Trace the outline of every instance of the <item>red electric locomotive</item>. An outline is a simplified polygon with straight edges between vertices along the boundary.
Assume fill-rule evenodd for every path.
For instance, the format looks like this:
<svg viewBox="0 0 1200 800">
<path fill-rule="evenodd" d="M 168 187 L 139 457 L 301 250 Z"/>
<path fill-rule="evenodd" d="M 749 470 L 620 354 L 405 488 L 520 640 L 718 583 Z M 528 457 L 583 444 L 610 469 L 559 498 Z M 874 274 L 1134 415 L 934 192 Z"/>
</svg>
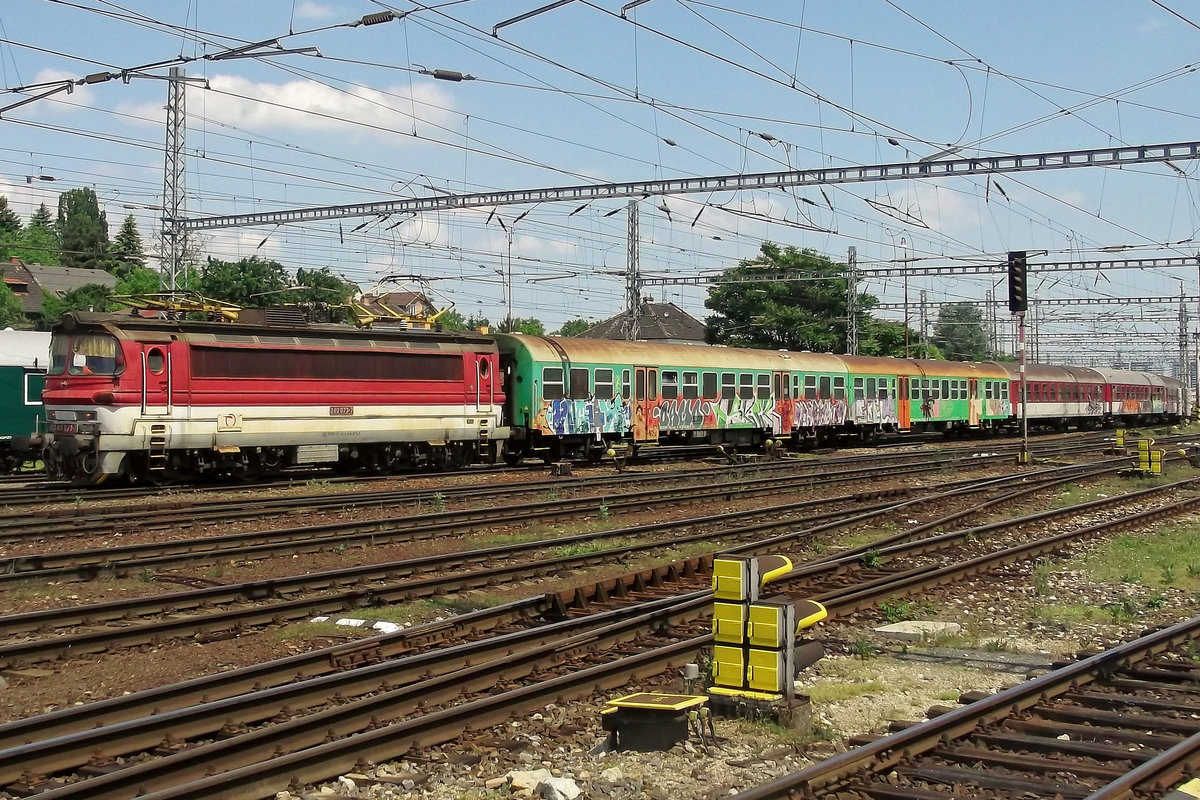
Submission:
<svg viewBox="0 0 1200 800">
<path fill-rule="evenodd" d="M 342 470 L 456 466 L 495 458 L 497 441 L 508 436 L 501 417 L 504 399 L 495 340 L 474 334 L 408 330 L 356 330 L 341 326 L 310 325 L 300 330 L 261 324 L 170 321 L 123 315 L 70 314 L 54 333 L 44 397 L 49 428 L 44 456 L 49 474 L 79 483 L 99 483 L 114 477 L 155 481 L 214 475 L 258 475 L 301 464 L 328 464 Z"/>
</svg>

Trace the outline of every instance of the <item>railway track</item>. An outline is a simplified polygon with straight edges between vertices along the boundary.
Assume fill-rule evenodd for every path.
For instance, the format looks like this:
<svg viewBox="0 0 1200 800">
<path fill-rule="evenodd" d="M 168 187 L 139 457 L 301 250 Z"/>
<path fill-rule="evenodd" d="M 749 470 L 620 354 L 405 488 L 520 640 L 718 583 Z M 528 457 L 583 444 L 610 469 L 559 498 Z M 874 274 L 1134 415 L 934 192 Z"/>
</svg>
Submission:
<svg viewBox="0 0 1200 800">
<path fill-rule="evenodd" d="M 912 495 L 889 490 L 875 495 L 855 495 L 804 501 L 677 522 L 659 523 L 356 567 L 278 579 L 212 587 L 87 605 L 0 616 L 0 635 L 10 640 L 0 646 L 0 664 L 11 665 L 187 636 L 212 636 L 218 633 L 494 585 L 532 577 L 563 573 L 690 545 L 720 550 L 713 542 L 765 541 L 767 546 L 786 546 L 847 526 L 862 525 L 885 514 L 954 498 L 969 504 L 966 508 L 928 523 L 922 530 L 951 524 L 970 515 L 1057 484 L 1078 480 L 1089 468 L 1069 467 L 1042 471 L 1041 480 L 1030 484 L 1026 475 L 997 479 L 982 484 L 975 479 L 944 485 L 938 491 Z M 13 641 L 13 637 L 87 625 L 84 633 Z M 981 503 L 976 494 L 997 492 L 1001 497 Z M 553 549 L 582 547 L 584 552 L 559 554 Z M 892 535 L 883 544 L 902 540 L 900 535 Z M 617 541 L 616 547 L 603 548 L 604 541 Z M 107 622 L 120 627 L 96 629 Z M 165 619 L 136 622 L 153 616 Z M 1118 498 L 1099 502 L 1117 504 Z"/>
<path fill-rule="evenodd" d="M 883 738 L 858 738 L 855 749 L 736 796 L 736 800 L 769 800 L 829 798 L 840 800 L 935 800 L 962 796 L 1059 800 L 1117 800 L 1136 797 L 1162 797 L 1183 780 L 1194 777 L 1200 740 L 1200 667 L 1192 656 L 1200 631 L 1200 616 L 1060 668 L 996 695 L 964 694 L 960 709 L 933 709 L 934 717 L 925 723 L 897 725 L 901 730 Z"/>
<path fill-rule="evenodd" d="M 73 709 L 0 727 L 0 737 L 36 736 L 35 740 L 0 752 L 4 779 L 21 774 L 9 788 L 16 793 L 48 789 L 44 773 L 74 769 L 66 784 L 38 795 L 46 800 L 146 797 L 161 800 L 219 796 L 231 800 L 267 797 L 286 787 L 330 778 L 368 762 L 399 758 L 412 749 L 448 741 L 469 729 L 486 727 L 553 701 L 582 698 L 688 661 L 711 642 L 710 635 L 693 635 L 712 598 L 705 588 L 670 598 L 654 597 L 635 616 L 613 623 L 621 629 L 596 629 L 559 643 L 523 645 L 502 657 L 399 686 L 378 684 L 378 675 L 404 661 L 404 655 L 339 671 L 330 665 L 308 688 L 298 688 L 304 681 L 230 695 L 217 714 L 203 714 L 208 704 L 187 707 L 188 698 L 212 685 L 156 690 L 167 703 L 179 697 L 175 711 L 134 718 L 156 701 L 148 692 L 135 699 L 117 698 L 91 713 Z M 866 569 L 840 587 L 819 595 L 835 618 L 889 597 L 948 583 L 1061 547 L 1067 542 L 1195 509 L 1200 498 L 1188 498 L 970 558 L 946 557 L 944 563 L 908 564 L 903 560 L 930 551 L 931 543 L 920 539 L 880 551 L 899 568 L 887 577 Z M 335 705 L 317 712 L 266 723 L 264 714 L 288 692 L 311 692 L 307 697 L 335 698 Z M 586 600 L 559 611 L 560 618 L 587 611 L 589 601 L 606 614 L 616 592 L 579 589 Z M 798 596 L 813 597 L 816 572 L 801 569 L 777 585 Z M 823 795 L 831 797 L 926 797 L 912 794 Z M 231 692 L 252 678 L 238 676 L 226 679 Z M 827 575 L 846 571 L 835 559 L 823 567 Z M 607 651 L 609 640 L 622 642 L 619 658 Z M 188 726 L 200 725 L 199 740 L 187 741 Z M 146 753 L 115 764 L 115 754 Z M 211 733 L 216 723 L 233 718 L 232 726 Z M 341 684 L 359 687 L 341 698 Z M 437 705 L 418 710 L 417 697 Z M 756 543 L 755 549 L 771 550 L 776 543 Z M 95 764 L 85 763 L 92 752 L 101 753 Z M 255 679 L 271 678 L 261 666 Z M 105 722 L 93 730 L 83 730 L 90 723 Z M 276 681 L 288 673 L 275 667 Z M 945 550 L 947 534 L 937 547 Z M 1012 703 L 996 702 L 1007 711 Z"/>
<path fill-rule="evenodd" d="M 152 499 L 144 507 L 151 510 L 166 492 L 170 503 L 182 504 L 194 501 L 203 504 L 207 495 L 215 491 L 227 495 L 231 492 L 251 496 L 257 492 L 318 481 L 322 484 L 334 487 L 392 481 L 406 476 L 398 474 L 375 475 L 365 474 L 337 475 L 327 471 L 305 471 L 273 481 L 250 483 L 243 481 L 217 482 L 176 486 L 74 487 L 62 482 L 42 481 L 36 485 L 7 489 L 0 483 L 0 509 L 16 509 L 52 505 L 68 505 L 67 513 L 76 513 L 106 502 Z M 1037 438 L 1038 451 L 1052 454 L 1083 451 L 1089 445 L 1111 440 L 1111 434 L 1103 432 L 1043 434 Z M 948 441 L 939 435 L 937 452 L 957 455 L 978 450 L 1014 453 L 1019 447 L 1019 441 L 1010 437 L 961 443 Z M 415 491 L 428 495 L 446 491 L 452 481 L 471 475 L 491 475 L 512 473 L 522 475 L 544 471 L 545 465 L 512 467 L 493 465 L 446 474 L 444 486 Z M 827 466 L 866 461 L 902 461 L 909 453 L 892 453 L 885 450 L 867 454 L 837 455 L 838 450 L 820 450 L 820 463 Z M 640 457 L 623 460 L 630 465 L 697 457 L 697 448 L 662 447 L 647 450 Z M 923 446 L 926 442 L 898 441 L 890 446 Z M 407 477 L 431 479 L 435 473 L 421 472 Z M 702 452 L 716 456 L 715 448 L 707 447 Z M 328 497 L 328 490 L 312 495 L 316 497 Z"/>
</svg>

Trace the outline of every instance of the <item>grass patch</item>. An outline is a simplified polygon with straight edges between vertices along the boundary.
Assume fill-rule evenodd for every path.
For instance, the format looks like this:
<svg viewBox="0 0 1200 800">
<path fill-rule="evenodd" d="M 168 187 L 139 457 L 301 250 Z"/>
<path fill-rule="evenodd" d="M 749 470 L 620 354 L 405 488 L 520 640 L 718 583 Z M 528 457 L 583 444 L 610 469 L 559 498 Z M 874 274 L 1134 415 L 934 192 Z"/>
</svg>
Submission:
<svg viewBox="0 0 1200 800">
<path fill-rule="evenodd" d="M 1135 583 L 1156 588 L 1174 588 L 1195 591 L 1200 590 L 1200 525 L 1167 524 L 1152 532 L 1138 535 L 1122 535 L 1102 542 L 1081 559 L 1072 563 L 1072 568 L 1085 572 L 1097 581 Z"/>
<path fill-rule="evenodd" d="M 282 641 L 305 640 L 317 638 L 328 638 L 332 637 L 345 638 L 363 630 L 364 629 L 339 626 L 331 622 L 318 622 L 304 621 L 289 624 L 272 632 L 275 638 Z"/>
<path fill-rule="evenodd" d="M 804 745 L 819 741 L 830 741 L 836 737 L 833 731 L 824 726 L 815 724 L 807 729 L 792 729 L 767 720 L 753 720 L 737 719 L 736 725 L 739 732 L 753 738 L 762 743 L 762 747 L 755 746 L 759 753 L 767 750 L 767 745 L 782 744 Z"/>
<path fill-rule="evenodd" d="M 414 625 L 431 621 L 451 615 L 446 606 L 438 600 L 419 600 L 411 602 L 393 605 L 361 609 L 362 617 L 375 621 L 385 621 L 401 624 L 407 623 Z"/>
<path fill-rule="evenodd" d="M 563 558 L 588 555 L 599 552 L 623 549 L 638 544 L 637 540 L 629 539 L 616 539 L 572 544 L 554 548 L 553 552 L 556 557 Z"/>
<path fill-rule="evenodd" d="M 819 682 L 806 691 L 813 703 L 827 703 L 836 702 L 871 693 L 880 692 L 885 688 L 883 684 L 874 680 L 863 682 Z"/>
</svg>

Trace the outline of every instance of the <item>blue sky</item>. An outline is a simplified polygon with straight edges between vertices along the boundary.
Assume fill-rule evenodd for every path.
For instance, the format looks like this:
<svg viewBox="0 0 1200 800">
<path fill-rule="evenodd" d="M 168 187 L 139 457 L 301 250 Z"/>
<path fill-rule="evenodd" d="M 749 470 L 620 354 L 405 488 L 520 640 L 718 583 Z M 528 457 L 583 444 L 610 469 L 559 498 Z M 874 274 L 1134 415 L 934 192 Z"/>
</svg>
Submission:
<svg viewBox="0 0 1200 800">
<path fill-rule="evenodd" d="M 545 4 L 530 0 L 472 0 L 418 5 L 347 0 L 116 0 L 3 0 L 0 9 L 0 83 L 15 88 L 189 57 L 188 75 L 208 81 L 187 90 L 187 212 L 203 216 L 464 192 L 916 160 L 954 145 L 962 155 L 1036 152 L 1196 140 L 1200 12 L 1177 0 L 973 3 L 901 0 L 759 2 L 652 0 L 620 17 L 620 2 L 579 0 L 491 33 L 496 24 Z M 688 275 L 727 267 L 755 254 L 762 239 L 811 248 L 841 260 L 852 245 L 864 267 L 910 257 L 928 265 L 999 260 L 1007 249 L 1046 250 L 1050 260 L 1108 257 L 1192 256 L 1197 252 L 1196 164 L 1182 161 L 1179 172 L 1163 165 L 837 186 L 814 190 L 648 198 L 640 203 L 641 265 L 647 275 Z M 514 314 L 542 318 L 551 330 L 570 317 L 606 318 L 622 305 L 625 252 L 625 200 L 437 213 L 406 221 L 373 219 L 205 232 L 202 249 L 223 258 L 262 255 L 295 267 L 328 266 L 365 286 L 388 274 L 422 274 L 463 312 L 502 318 L 506 304 L 501 274 L 512 262 Z M 3 113 L 0 122 L 0 190 L 22 215 L 65 188 L 94 186 L 113 225 L 130 212 L 153 241 L 161 198 L 166 84 L 151 76 L 89 85 Z M 1033 284 L 1042 297 L 1131 296 L 1198 292 L 1196 270 L 1060 274 Z M 930 300 L 982 298 L 994 280 L 912 278 L 910 298 L 925 290 Z M 321 56 L 293 54 L 261 59 L 205 60 L 203 56 L 278 36 L 284 48 L 318 47 Z M 1113 321 L 1132 310 L 1106 307 L 1109 328 L 1175 332 L 1157 308 L 1142 322 Z M 665 287 L 651 291 L 703 317 L 703 288 Z M 342 25 L 388 9 L 407 14 L 374 27 Z M 899 300 L 900 280 L 867 283 L 881 300 Z M 1048 333 L 1053 319 L 1100 313 L 1068 306 L 1042 315 Z M 470 74 L 475 79 L 451 83 L 421 73 L 438 69 Z M 1 106 L 38 92 L 0 95 Z M 162 77 L 165 66 L 140 73 Z"/>
</svg>

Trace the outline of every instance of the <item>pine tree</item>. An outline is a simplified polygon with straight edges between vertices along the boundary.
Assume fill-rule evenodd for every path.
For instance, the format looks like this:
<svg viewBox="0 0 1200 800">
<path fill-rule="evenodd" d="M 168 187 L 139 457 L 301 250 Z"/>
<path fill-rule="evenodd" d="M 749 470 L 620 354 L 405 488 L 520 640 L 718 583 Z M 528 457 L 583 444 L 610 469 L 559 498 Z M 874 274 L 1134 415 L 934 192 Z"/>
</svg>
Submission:
<svg viewBox="0 0 1200 800">
<path fill-rule="evenodd" d="M 30 228 L 38 227 L 52 233 L 56 233 L 55 228 L 56 228 L 55 221 L 45 203 L 41 203 L 38 208 L 31 217 L 29 223 Z"/>
<path fill-rule="evenodd" d="M 63 266 L 93 269 L 110 269 L 114 264 L 109 257 L 109 241 L 107 220 L 104 212 L 100 210 L 95 192 L 89 188 L 67 190 L 59 197 L 58 216 L 58 227 L 61 244 L 60 261 Z"/>
<path fill-rule="evenodd" d="M 111 250 L 112 257 L 116 263 L 115 272 L 120 276 L 126 275 L 136 269 L 145 269 L 145 253 L 142 239 L 133 215 L 127 215 L 116 237 Z"/>
<path fill-rule="evenodd" d="M 7 239 L 20 233 L 22 226 L 21 220 L 15 212 L 10 208 L 6 197 L 0 196 L 0 239 Z"/>
</svg>

